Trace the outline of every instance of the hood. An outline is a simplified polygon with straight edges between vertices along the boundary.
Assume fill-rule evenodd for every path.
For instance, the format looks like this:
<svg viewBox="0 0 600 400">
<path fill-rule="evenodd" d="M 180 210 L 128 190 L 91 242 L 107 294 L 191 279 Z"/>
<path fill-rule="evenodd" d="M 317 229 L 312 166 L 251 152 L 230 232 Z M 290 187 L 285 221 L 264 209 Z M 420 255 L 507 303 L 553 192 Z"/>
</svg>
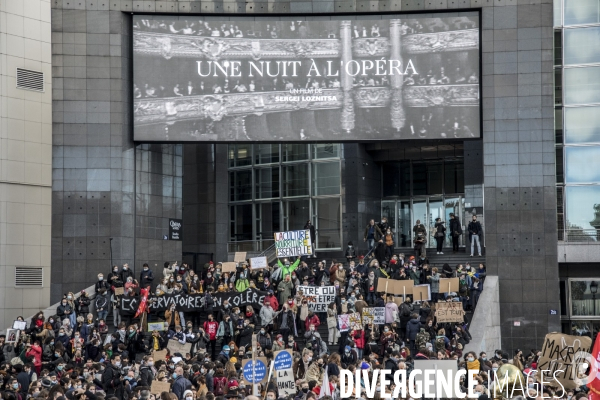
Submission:
<svg viewBox="0 0 600 400">
<path fill-rule="evenodd" d="M 412 324 L 413 325 L 420 325 L 420 319 L 416 318 L 417 319 L 411 319 L 408 323 Z"/>
</svg>

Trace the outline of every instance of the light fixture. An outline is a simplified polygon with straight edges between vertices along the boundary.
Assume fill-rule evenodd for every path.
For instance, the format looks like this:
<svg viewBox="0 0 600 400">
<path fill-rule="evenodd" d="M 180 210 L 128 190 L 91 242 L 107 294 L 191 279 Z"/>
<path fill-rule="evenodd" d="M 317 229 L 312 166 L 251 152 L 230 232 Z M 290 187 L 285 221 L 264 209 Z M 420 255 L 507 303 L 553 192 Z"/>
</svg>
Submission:
<svg viewBox="0 0 600 400">
<path fill-rule="evenodd" d="M 598 283 L 596 281 L 592 281 L 590 284 L 590 290 L 592 294 L 596 294 L 598 290 Z"/>
</svg>

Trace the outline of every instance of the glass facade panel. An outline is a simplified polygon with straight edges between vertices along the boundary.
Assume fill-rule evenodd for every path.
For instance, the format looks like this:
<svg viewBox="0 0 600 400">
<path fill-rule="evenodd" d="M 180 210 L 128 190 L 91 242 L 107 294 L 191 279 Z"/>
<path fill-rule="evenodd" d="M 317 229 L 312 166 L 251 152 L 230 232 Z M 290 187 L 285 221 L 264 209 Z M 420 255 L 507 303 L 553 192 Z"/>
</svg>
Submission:
<svg viewBox="0 0 600 400">
<path fill-rule="evenodd" d="M 555 66 L 562 66 L 562 39 L 561 30 L 557 30 L 554 34 L 554 62 Z"/>
<path fill-rule="evenodd" d="M 436 232 L 435 223 L 436 218 L 440 218 L 445 221 L 444 216 L 445 213 L 443 203 L 441 199 L 434 199 L 430 198 L 429 201 L 428 229 L 428 236 L 427 247 L 432 248 L 436 248 L 437 243 L 433 235 Z M 448 224 L 445 225 L 448 227 Z"/>
<path fill-rule="evenodd" d="M 555 89 L 554 93 L 555 97 L 555 105 L 561 105 L 563 101 L 562 98 L 563 91 L 562 88 L 562 71 L 561 69 L 557 69 L 556 71 L 555 69 L 555 80 L 554 84 Z"/>
<path fill-rule="evenodd" d="M 313 159 L 317 159 L 338 158 L 340 155 L 340 144 L 313 144 L 312 147 L 313 155 Z"/>
<path fill-rule="evenodd" d="M 308 160 L 309 156 L 308 145 L 304 144 L 283 144 L 282 147 L 282 152 L 283 162 L 288 162 Z"/>
<path fill-rule="evenodd" d="M 553 0 L 553 6 L 554 26 L 556 27 L 561 26 L 562 22 L 562 0 Z"/>
<path fill-rule="evenodd" d="M 569 68 L 564 70 L 565 78 L 565 104 L 568 105 L 581 104 L 600 103 L 600 67 L 588 67 L 586 68 Z"/>
<path fill-rule="evenodd" d="M 571 314 L 573 316 L 598 316 L 600 311 L 600 307 L 598 291 L 599 282 L 591 280 L 571 280 L 569 288 L 570 290 Z"/>
<path fill-rule="evenodd" d="M 261 168 L 255 170 L 255 177 L 256 199 L 266 199 L 279 197 L 280 193 L 279 188 L 280 177 L 279 166 L 271 168 Z"/>
<path fill-rule="evenodd" d="M 274 202 L 272 203 L 259 203 L 255 204 L 256 212 L 255 211 L 256 219 L 256 227 L 257 225 L 256 236 L 257 240 L 273 239 L 275 232 L 281 231 L 281 225 L 280 221 L 281 217 L 280 202 Z"/>
<path fill-rule="evenodd" d="M 566 212 L 567 228 L 571 230 L 583 229 L 584 230 L 591 230 L 596 229 L 590 223 L 596 219 L 596 211 L 594 207 L 600 203 L 600 186 L 592 185 L 586 186 L 566 186 Z"/>
<path fill-rule="evenodd" d="M 255 164 L 264 164 L 279 163 L 279 145 L 275 144 L 258 144 L 254 146 L 255 158 Z"/>
<path fill-rule="evenodd" d="M 556 108 L 555 111 L 555 143 L 558 144 L 562 144 L 563 142 L 563 108 Z"/>
<path fill-rule="evenodd" d="M 398 228 L 396 231 L 396 241 L 402 247 L 412 246 L 412 231 L 411 214 L 410 201 L 402 201 L 398 203 Z"/>
<path fill-rule="evenodd" d="M 600 143 L 600 107 L 579 107 L 577 108 L 564 108 L 565 118 L 565 144 Z"/>
<path fill-rule="evenodd" d="M 252 170 L 243 170 L 239 171 L 231 171 L 229 175 L 230 193 L 230 201 L 239 201 L 252 200 Z"/>
<path fill-rule="evenodd" d="M 283 178 L 282 182 L 283 190 L 283 197 L 309 196 L 309 185 L 308 164 L 296 164 L 294 165 L 287 165 L 282 167 L 283 171 Z"/>
<path fill-rule="evenodd" d="M 248 144 L 240 144 L 236 145 L 229 145 L 229 167 L 236 167 L 247 166 L 252 165 L 252 145 Z"/>
<path fill-rule="evenodd" d="M 564 30 L 565 41 L 564 56 L 565 65 L 583 64 L 600 63 L 600 27 L 587 27 L 589 28 L 567 29 Z"/>
<path fill-rule="evenodd" d="M 313 196 L 339 195 L 340 193 L 341 178 L 340 173 L 340 166 L 339 162 L 334 162 L 328 163 L 313 163 L 312 168 Z"/>
<path fill-rule="evenodd" d="M 315 224 L 317 238 L 316 243 L 317 249 L 342 248 L 340 231 L 341 221 L 341 199 L 337 197 L 335 198 L 329 198 L 315 199 L 313 209 L 315 210 L 316 220 L 316 226 Z"/>
<path fill-rule="evenodd" d="M 565 171 L 567 184 L 578 183 L 595 183 L 600 182 L 600 146 L 591 146 L 579 147 L 567 146 L 566 149 Z M 600 197 L 598 200 L 600 204 Z"/>
<path fill-rule="evenodd" d="M 388 222 L 388 223 L 395 232 L 396 222 L 396 202 L 397 201 L 394 200 L 390 201 L 382 201 L 382 209 L 381 213 L 382 217 L 386 217 Z"/>
<path fill-rule="evenodd" d="M 243 204 L 241 205 L 237 205 L 230 207 L 230 234 L 231 240 L 240 241 L 253 239 L 252 228 L 253 228 L 252 223 L 253 218 L 252 215 L 252 204 Z"/>
<path fill-rule="evenodd" d="M 286 230 L 294 230 L 303 229 L 306 223 L 310 218 L 310 205 L 308 199 L 298 199 L 296 200 L 290 200 L 284 202 L 284 216 L 285 224 L 284 226 Z"/>
<path fill-rule="evenodd" d="M 386 163 L 382 165 L 383 177 L 383 181 L 382 188 L 384 197 L 401 196 L 410 196 L 410 161 L 400 161 L 402 162 Z"/>
<path fill-rule="evenodd" d="M 453 193 L 464 193 L 464 164 L 461 162 L 446 162 L 444 165 L 444 193 L 452 194 Z"/>
<path fill-rule="evenodd" d="M 564 26 L 583 24 L 589 24 L 600 23 L 600 0 L 564 0 Z"/>
<path fill-rule="evenodd" d="M 413 194 L 416 195 L 439 194 L 443 193 L 443 163 L 413 163 Z"/>
</svg>

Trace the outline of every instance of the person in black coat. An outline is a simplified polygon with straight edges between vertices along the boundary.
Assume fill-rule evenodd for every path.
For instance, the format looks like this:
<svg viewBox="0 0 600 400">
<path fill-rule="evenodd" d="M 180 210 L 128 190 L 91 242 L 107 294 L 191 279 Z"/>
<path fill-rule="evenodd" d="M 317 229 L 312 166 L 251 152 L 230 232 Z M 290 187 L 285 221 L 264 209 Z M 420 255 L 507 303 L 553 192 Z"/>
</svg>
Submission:
<svg viewBox="0 0 600 400">
<path fill-rule="evenodd" d="M 127 278 L 130 277 L 134 278 L 133 277 L 133 272 L 129 267 L 127 263 L 126 262 L 123 266 L 123 268 L 120 273 L 120 278 L 123 283 L 127 282 Z"/>
<path fill-rule="evenodd" d="M 87 318 L 87 314 L 89 313 L 89 306 L 91 302 L 91 300 L 88 296 L 84 289 L 82 290 L 79 298 L 75 304 L 76 304 L 78 314 L 84 316 L 84 318 Z"/>
<path fill-rule="evenodd" d="M 123 382 L 123 377 L 120 370 L 121 364 L 121 356 L 118 354 L 113 354 L 111 358 L 111 363 L 107 365 L 102 375 L 102 381 L 103 389 L 106 394 L 108 398 L 112 397 L 116 397 L 122 400 L 124 391 Z"/>
<path fill-rule="evenodd" d="M 357 257 L 357 253 L 355 247 L 354 249 L 353 242 L 351 241 L 349 241 L 345 252 L 345 256 L 348 262 L 352 261 L 353 260 Z"/>
<path fill-rule="evenodd" d="M 462 232 L 462 228 L 458 217 L 453 214 L 455 213 L 450 213 L 450 225 L 449 227 L 452 240 L 453 253 L 457 253 L 459 248 L 459 239 Z"/>
<path fill-rule="evenodd" d="M 148 263 L 144 263 L 143 266 L 142 272 L 140 273 L 140 277 L 139 281 L 140 283 L 140 287 L 143 288 L 151 287 L 154 279 L 153 272 L 149 267 Z"/>
</svg>

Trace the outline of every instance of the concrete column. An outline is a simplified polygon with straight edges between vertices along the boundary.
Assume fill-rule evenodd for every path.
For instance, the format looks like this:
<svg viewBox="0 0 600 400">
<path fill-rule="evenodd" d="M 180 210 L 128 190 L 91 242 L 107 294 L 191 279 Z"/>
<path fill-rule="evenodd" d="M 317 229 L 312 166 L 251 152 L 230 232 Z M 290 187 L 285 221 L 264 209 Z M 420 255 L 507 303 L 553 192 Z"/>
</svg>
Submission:
<svg viewBox="0 0 600 400">
<path fill-rule="evenodd" d="M 340 28 L 340 34 L 342 53 L 341 81 L 343 93 L 343 105 L 341 123 L 342 129 L 348 132 L 355 128 L 355 117 L 352 88 L 353 84 L 353 77 L 346 73 L 346 64 L 352 60 L 352 38 L 351 21 L 341 21 Z"/>
</svg>

